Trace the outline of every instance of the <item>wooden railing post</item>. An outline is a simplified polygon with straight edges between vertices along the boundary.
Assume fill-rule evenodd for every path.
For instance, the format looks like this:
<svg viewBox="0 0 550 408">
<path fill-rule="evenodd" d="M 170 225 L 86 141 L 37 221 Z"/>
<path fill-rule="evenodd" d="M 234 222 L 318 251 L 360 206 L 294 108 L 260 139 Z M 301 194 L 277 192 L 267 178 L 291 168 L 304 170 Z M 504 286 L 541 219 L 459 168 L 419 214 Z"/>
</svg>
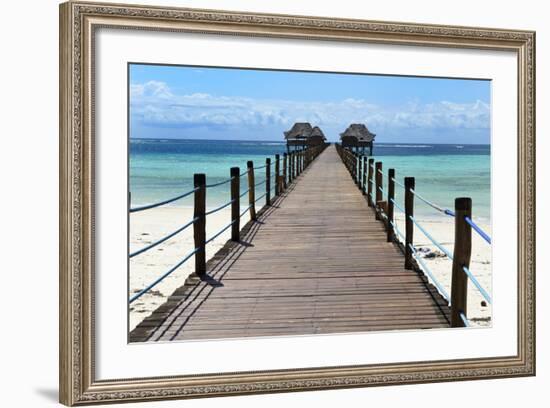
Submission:
<svg viewBox="0 0 550 408">
<path fill-rule="evenodd" d="M 292 164 L 293 160 L 293 153 L 291 152 L 289 152 L 288 157 L 288 184 L 291 184 L 293 179 L 293 168 Z"/>
<path fill-rule="evenodd" d="M 231 239 L 234 241 L 240 241 L 240 171 L 239 167 L 232 167 L 230 171 L 231 181 L 231 198 L 232 202 L 231 207 L 231 219 L 233 223 L 231 230 Z"/>
<path fill-rule="evenodd" d="M 293 182 L 295 178 L 295 152 L 293 151 L 290 156 L 290 181 Z"/>
<path fill-rule="evenodd" d="M 271 202 L 271 162 L 270 158 L 266 158 L 266 180 L 265 184 L 266 190 L 266 205 L 269 206 Z"/>
<path fill-rule="evenodd" d="M 362 178 L 363 176 L 362 183 L 362 194 L 365 195 L 366 195 L 366 191 L 367 185 L 366 186 L 367 180 L 367 156 L 363 155 L 363 164 L 362 162 L 363 171 Z"/>
<path fill-rule="evenodd" d="M 206 255 L 205 251 L 206 231 L 206 218 L 205 214 L 206 210 L 206 175 L 201 173 L 199 174 L 194 174 L 194 187 L 197 189 L 194 194 L 194 218 L 198 218 L 194 225 L 194 243 L 197 250 L 195 257 L 195 272 L 200 278 L 206 274 Z"/>
<path fill-rule="evenodd" d="M 381 219 L 380 213 L 380 209 L 379 207 L 382 200 L 382 190 L 381 192 L 382 184 L 382 162 L 376 162 L 375 171 L 375 189 L 376 187 L 375 196 L 375 201 L 376 219 L 379 220 Z"/>
<path fill-rule="evenodd" d="M 395 175 L 395 169 L 388 169 L 388 182 L 387 205 L 387 223 L 388 221 L 387 230 L 387 242 L 392 242 L 394 237 L 394 233 L 392 224 L 394 221 L 394 210 L 395 188 L 395 181 L 394 183 Z"/>
<path fill-rule="evenodd" d="M 355 152 L 353 155 L 354 159 L 355 159 L 353 163 L 354 167 L 355 175 L 355 184 L 358 185 L 359 185 L 359 153 Z"/>
<path fill-rule="evenodd" d="M 455 198 L 455 232 L 453 260 L 451 284 L 451 327 L 461 327 L 465 326 L 464 322 L 461 317 L 461 313 L 467 316 L 467 298 L 468 278 L 462 267 L 469 268 L 471 253 L 471 226 L 466 222 L 465 217 L 471 218 L 472 208 L 472 203 L 471 198 Z"/>
<path fill-rule="evenodd" d="M 287 153 L 284 153 L 283 156 L 283 187 L 285 191 L 287 187 Z"/>
<path fill-rule="evenodd" d="M 405 269 L 413 269 L 413 253 L 411 247 L 413 243 L 414 224 L 411 218 L 414 216 L 414 195 L 412 191 L 415 187 L 415 177 L 405 177 L 404 181 L 405 189 L 405 238 Z"/>
<path fill-rule="evenodd" d="M 356 185 L 358 185 L 358 179 L 359 181 L 358 172 L 358 165 L 359 159 L 358 161 L 358 156 L 357 152 L 354 152 L 353 155 L 354 176 L 354 180 Z"/>
<path fill-rule="evenodd" d="M 362 166 L 363 160 L 363 155 L 360 153 L 359 152 L 357 157 L 358 161 L 358 177 L 357 184 L 359 189 L 363 188 L 362 187 L 363 173 L 364 170 Z"/>
<path fill-rule="evenodd" d="M 255 199 L 255 185 L 254 168 L 253 161 L 247 161 L 248 179 L 249 195 L 250 216 L 251 220 L 256 220 Z"/>
<path fill-rule="evenodd" d="M 369 158 L 368 163 L 368 182 L 367 191 L 368 196 L 367 198 L 368 204 L 371 208 L 373 205 L 373 198 L 372 194 L 373 180 L 373 170 L 374 158 Z"/>
<path fill-rule="evenodd" d="M 274 179 L 275 186 L 275 190 L 274 192 L 275 196 L 276 196 L 280 195 L 281 191 L 280 190 L 280 155 L 276 153 L 275 158 L 275 181 Z"/>
</svg>

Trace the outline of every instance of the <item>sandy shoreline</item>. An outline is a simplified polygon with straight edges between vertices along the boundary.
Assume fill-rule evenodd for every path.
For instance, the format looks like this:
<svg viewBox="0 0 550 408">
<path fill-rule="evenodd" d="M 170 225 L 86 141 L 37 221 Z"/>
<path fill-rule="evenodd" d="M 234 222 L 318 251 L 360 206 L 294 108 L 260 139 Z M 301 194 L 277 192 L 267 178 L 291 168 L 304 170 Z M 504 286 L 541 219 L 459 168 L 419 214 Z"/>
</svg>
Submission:
<svg viewBox="0 0 550 408">
<path fill-rule="evenodd" d="M 193 249 L 193 229 L 189 228 L 162 244 L 130 260 L 129 287 L 131 296 L 151 283 L 178 262 Z M 134 214 L 130 217 L 130 251 L 132 252 L 160 238 L 182 226 L 193 218 L 193 209 L 186 207 L 165 207 Z M 150 291 L 131 304 L 129 325 L 130 331 L 160 305 L 177 289 L 194 270 L 194 261 L 193 257 Z M 426 248 L 424 260 L 443 287 L 450 293 L 451 271 L 452 261 L 442 254 L 420 230 L 415 227 L 414 242 L 417 248 Z M 492 293 L 491 266 L 491 247 L 474 232 L 472 241 L 473 247 L 470 269 L 488 293 Z M 441 219 L 419 219 L 425 229 L 446 248 L 452 253 L 454 236 L 454 220 L 450 217 L 441 217 Z M 475 287 L 469 283 L 468 294 L 468 318 L 476 325 L 490 326 L 491 305 L 482 306 L 483 299 Z M 208 239 L 231 221 L 230 209 L 228 208 L 207 216 L 206 235 Z M 207 259 L 214 255 L 230 237 L 230 228 L 207 246 Z M 396 215 L 397 225 L 404 232 L 403 219 Z M 241 218 L 241 228 L 249 219 L 248 213 Z M 490 226 L 482 224 L 484 231 L 491 233 Z"/>
</svg>

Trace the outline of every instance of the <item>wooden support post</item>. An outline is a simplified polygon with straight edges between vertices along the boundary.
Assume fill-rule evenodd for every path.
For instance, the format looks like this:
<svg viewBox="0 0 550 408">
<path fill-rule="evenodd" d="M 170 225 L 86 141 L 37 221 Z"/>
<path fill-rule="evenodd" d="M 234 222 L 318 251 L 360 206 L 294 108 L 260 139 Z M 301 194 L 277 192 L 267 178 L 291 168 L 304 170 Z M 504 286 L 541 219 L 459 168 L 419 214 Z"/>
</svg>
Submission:
<svg viewBox="0 0 550 408">
<path fill-rule="evenodd" d="M 279 179 L 280 175 L 280 155 L 276 153 L 275 158 L 275 192 L 274 190 L 275 196 L 276 196 L 280 195 L 281 191 L 280 190 L 280 183 Z"/>
<path fill-rule="evenodd" d="M 355 157 L 355 176 L 356 180 L 355 181 L 357 186 L 359 186 L 360 180 L 360 162 L 359 153 L 356 152 L 354 155 Z"/>
<path fill-rule="evenodd" d="M 284 153 L 283 156 L 283 187 L 285 191 L 287 187 L 287 153 Z"/>
<path fill-rule="evenodd" d="M 359 153 L 357 157 L 357 170 L 358 168 L 357 175 L 357 185 L 360 190 L 361 190 L 362 186 L 362 182 L 363 178 L 362 174 L 363 172 L 362 164 L 363 160 L 362 158 L 363 156 Z"/>
<path fill-rule="evenodd" d="M 270 158 L 266 158 L 266 180 L 265 184 L 266 190 L 266 205 L 269 206 L 271 202 L 271 162 Z"/>
<path fill-rule="evenodd" d="M 374 160 L 375 159 L 371 158 L 368 161 L 368 182 L 367 191 L 368 195 L 367 200 L 370 207 L 374 206 L 373 205 L 373 197 L 372 193 L 373 181 L 373 168 Z"/>
<path fill-rule="evenodd" d="M 291 181 L 295 181 L 294 180 L 296 176 L 295 171 L 296 165 L 295 167 L 296 159 L 295 161 L 296 156 L 295 152 L 292 152 L 291 157 Z"/>
<path fill-rule="evenodd" d="M 354 181 L 357 186 L 358 183 L 358 156 L 357 152 L 353 152 L 353 169 Z"/>
<path fill-rule="evenodd" d="M 365 195 L 366 195 L 367 181 L 367 156 L 364 155 L 363 158 L 362 169 L 363 167 L 362 182 L 362 194 Z"/>
<path fill-rule="evenodd" d="M 291 184 L 293 179 L 293 164 L 292 166 L 293 160 L 293 154 L 291 151 L 288 156 L 288 183 Z"/>
<path fill-rule="evenodd" d="M 240 171 L 239 167 L 233 167 L 230 169 L 231 183 L 231 198 L 232 202 L 231 207 L 231 220 L 233 223 L 231 229 L 231 239 L 238 242 L 240 239 Z"/>
<path fill-rule="evenodd" d="M 393 229 L 392 222 L 394 222 L 394 210 L 395 188 L 395 181 L 394 183 L 395 175 L 395 169 L 388 169 L 388 182 L 387 205 L 387 242 L 392 242 L 394 237 L 394 233 Z"/>
<path fill-rule="evenodd" d="M 248 179 L 249 195 L 250 216 L 251 220 L 256 220 L 255 199 L 255 185 L 254 168 L 253 161 L 247 161 Z"/>
<path fill-rule="evenodd" d="M 411 190 L 414 190 L 415 186 L 415 177 L 405 177 L 404 183 L 405 187 L 405 258 L 405 269 L 412 269 L 413 265 L 413 254 L 411 246 L 414 245 L 413 241 L 414 225 L 412 219 L 410 218 L 414 216 L 414 195 Z"/>
<path fill-rule="evenodd" d="M 201 173 L 199 174 L 194 174 L 194 186 L 196 190 L 194 194 L 194 218 L 198 218 L 194 225 L 194 243 L 197 250 L 195 257 L 195 274 L 202 278 L 206 273 L 206 255 L 205 251 L 206 231 L 206 175 Z"/>
<path fill-rule="evenodd" d="M 467 316 L 467 299 L 468 277 L 464 271 L 463 267 L 469 268 L 471 253 L 471 226 L 466 222 L 465 217 L 471 218 L 472 208 L 472 203 L 471 198 L 455 198 L 455 234 L 451 286 L 451 327 L 461 327 L 465 326 L 464 322 L 461 317 L 461 313 Z"/>
<path fill-rule="evenodd" d="M 381 219 L 380 212 L 379 202 L 383 201 L 382 200 L 382 190 L 381 192 L 382 184 L 382 162 L 376 162 L 375 171 L 375 189 L 376 187 L 375 196 L 375 201 L 376 219 L 379 220 Z"/>
</svg>

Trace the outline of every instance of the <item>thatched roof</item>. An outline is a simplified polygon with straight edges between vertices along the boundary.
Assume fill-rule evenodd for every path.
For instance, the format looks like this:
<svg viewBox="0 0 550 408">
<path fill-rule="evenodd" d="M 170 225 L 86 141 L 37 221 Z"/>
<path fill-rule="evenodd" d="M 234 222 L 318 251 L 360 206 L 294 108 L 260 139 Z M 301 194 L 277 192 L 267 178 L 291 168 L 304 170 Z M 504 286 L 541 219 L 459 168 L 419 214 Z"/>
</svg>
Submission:
<svg viewBox="0 0 550 408">
<path fill-rule="evenodd" d="M 340 134 L 341 139 L 344 137 L 354 137 L 360 142 L 372 142 L 376 135 L 370 132 L 367 127 L 363 124 L 351 124 L 344 132 Z"/>
<path fill-rule="evenodd" d="M 309 137 L 320 137 L 324 140 L 326 140 L 326 138 L 324 134 L 321 129 L 317 126 L 315 126 L 312 130 L 309 135 Z"/>
<path fill-rule="evenodd" d="M 287 139 L 308 138 L 312 130 L 312 125 L 308 122 L 296 122 L 290 130 L 284 132 L 285 138 Z"/>
</svg>

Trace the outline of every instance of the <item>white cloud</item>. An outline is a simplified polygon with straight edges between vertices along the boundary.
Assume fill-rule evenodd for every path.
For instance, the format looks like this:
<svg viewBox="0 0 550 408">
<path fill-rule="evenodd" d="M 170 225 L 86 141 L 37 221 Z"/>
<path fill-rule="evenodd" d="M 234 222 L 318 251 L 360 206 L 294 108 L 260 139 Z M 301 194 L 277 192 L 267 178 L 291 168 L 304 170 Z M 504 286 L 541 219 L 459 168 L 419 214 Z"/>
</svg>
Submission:
<svg viewBox="0 0 550 408">
<path fill-rule="evenodd" d="M 130 90 L 132 119 L 147 125 L 158 126 L 218 126 L 222 125 L 253 126 L 278 125 L 288 127 L 297 121 L 308 121 L 321 126 L 344 126 L 353 122 L 364 122 L 376 133 L 378 128 L 419 128 L 434 129 L 441 128 L 464 129 L 488 129 L 490 121 L 490 106 L 478 100 L 471 103 L 457 103 L 446 101 L 428 104 L 420 104 L 416 100 L 403 106 L 386 107 L 370 103 L 363 99 L 350 98 L 334 102 L 321 102 L 278 100 L 218 96 L 202 93 L 183 95 L 174 94 L 167 84 L 159 81 L 151 81 L 143 84 L 132 84 Z"/>
</svg>

